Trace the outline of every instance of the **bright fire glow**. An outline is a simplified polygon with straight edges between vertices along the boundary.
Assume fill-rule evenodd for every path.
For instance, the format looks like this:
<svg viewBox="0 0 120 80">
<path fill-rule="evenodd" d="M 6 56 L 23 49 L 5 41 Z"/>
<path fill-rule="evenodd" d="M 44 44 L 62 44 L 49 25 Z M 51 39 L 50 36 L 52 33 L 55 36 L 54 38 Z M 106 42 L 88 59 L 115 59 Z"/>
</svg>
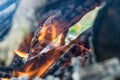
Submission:
<svg viewBox="0 0 120 80">
<path fill-rule="evenodd" d="M 57 34 L 55 26 L 53 24 L 52 29 L 52 39 L 53 41 L 56 37 L 56 32 Z"/>
<path fill-rule="evenodd" d="M 34 76 L 37 71 L 38 70 L 31 70 L 31 68 L 36 64 L 33 63 L 31 64 L 28 65 L 30 66 L 26 66 L 26 70 L 25 68 L 24 72 L 15 71 L 14 70 L 13 75 L 16 75 L 17 74 L 18 78 L 20 76 L 27 75 L 29 77 L 33 76 L 33 74 Z"/>
<path fill-rule="evenodd" d="M 3 78 L 0 80 L 10 80 L 7 78 Z"/>
<path fill-rule="evenodd" d="M 15 50 L 14 52 L 19 56 L 23 58 L 27 56 L 27 53 L 23 52 L 19 50 Z"/>
<path fill-rule="evenodd" d="M 38 38 L 39 41 L 43 40 L 46 34 L 47 27 L 45 25 L 41 30 L 40 36 Z"/>
<path fill-rule="evenodd" d="M 35 65 L 37 65 L 34 61 L 31 63 L 26 65 L 28 66 L 25 66 L 25 68 L 23 72 L 17 71 L 13 71 L 13 75 L 19 77 L 20 76 L 27 75 L 29 77 L 36 76 L 37 77 L 41 77 L 49 68 L 55 61 L 59 56 L 60 54 L 56 52 L 52 52 L 55 53 L 50 55 L 52 55 L 49 59 L 49 55 L 48 58 L 45 60 L 47 61 L 43 63 L 45 64 L 42 64 L 38 67 L 35 69 L 33 69 Z M 40 32 L 40 35 L 38 37 L 38 41 L 44 41 L 45 38 L 50 34 L 49 38 L 47 39 L 54 40 L 55 39 L 57 35 L 57 31 L 54 25 L 50 26 L 52 27 L 44 26 L 43 27 Z M 18 50 L 15 50 L 15 52 L 18 56 L 23 57 L 25 57 L 27 53 L 22 52 Z"/>
<path fill-rule="evenodd" d="M 13 73 L 15 76 L 17 73 L 18 78 L 20 76 L 27 75 L 28 77 L 37 76 L 35 77 L 40 77 L 44 75 L 44 74 L 55 61 L 60 55 L 60 54 L 55 51 L 53 56 L 50 58 L 48 57 L 47 61 L 39 67 L 35 68 L 37 69 L 32 70 L 32 68 L 35 67 L 33 66 L 37 64 L 33 62 L 34 63 L 27 65 L 29 66 L 26 66 L 25 70 L 23 72 L 15 71 Z"/>
</svg>

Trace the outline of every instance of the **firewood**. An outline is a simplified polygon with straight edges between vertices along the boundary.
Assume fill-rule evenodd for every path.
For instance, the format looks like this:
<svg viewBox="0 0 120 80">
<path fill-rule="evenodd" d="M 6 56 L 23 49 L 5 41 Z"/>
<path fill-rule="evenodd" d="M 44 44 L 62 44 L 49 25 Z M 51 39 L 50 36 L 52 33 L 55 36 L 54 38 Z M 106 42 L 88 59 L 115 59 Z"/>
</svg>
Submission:
<svg viewBox="0 0 120 80">
<path fill-rule="evenodd" d="M 70 28 L 70 26 L 74 25 L 77 22 L 89 11 L 95 8 L 95 6 L 96 6 L 101 3 L 98 1 L 100 0 L 97 1 L 94 0 L 92 1 L 86 0 L 88 1 L 82 1 L 82 4 L 81 1 L 79 1 L 75 3 L 73 4 L 75 5 L 71 5 L 71 4 L 68 6 L 62 9 L 57 11 L 57 13 L 53 14 L 50 16 L 48 18 L 42 25 L 42 29 L 38 29 L 41 31 L 37 31 L 39 32 L 35 35 L 34 36 L 32 41 L 31 48 L 29 52 L 30 53 L 29 57 L 32 57 L 30 56 L 38 54 L 38 52 L 42 51 L 49 43 L 59 35 L 62 33 L 63 33 Z M 55 29 L 55 33 L 56 31 L 54 38 L 52 39 L 51 40 L 52 36 L 52 27 L 56 28 Z M 71 6 L 73 7 L 68 7 Z M 99 1 L 103 1 L 101 0 Z M 42 34 L 43 33 L 45 34 Z"/>
<path fill-rule="evenodd" d="M 80 35 L 74 40 L 69 44 L 65 46 L 57 47 L 45 53 L 39 54 L 32 58 L 32 57 L 28 59 L 28 62 L 24 65 L 22 61 L 22 60 L 23 59 L 18 56 L 15 57 L 13 63 L 11 65 L 14 69 L 16 71 L 24 72 L 25 69 L 31 64 L 35 65 L 33 67 L 32 66 L 30 70 L 36 71 L 34 70 L 40 71 L 37 73 L 41 72 L 41 74 L 39 74 L 39 78 L 40 76 L 43 77 L 46 75 L 44 74 L 50 74 L 52 69 L 54 73 L 55 70 L 54 65 L 57 66 L 59 66 L 58 69 L 61 68 L 65 69 L 64 68 L 64 65 L 68 63 L 70 63 L 70 59 L 76 55 L 77 56 L 85 52 L 85 51 L 81 49 L 79 48 L 81 48 L 80 45 L 84 46 L 87 44 L 83 45 L 82 45 L 84 41 L 82 43 L 81 38 L 80 36 L 84 36 L 84 39 L 83 40 L 89 41 L 87 40 L 89 36 L 86 34 L 90 34 L 91 32 L 91 28 L 90 28 Z M 46 66 L 47 66 L 45 70 L 42 73 L 42 69 Z M 69 57 L 65 59 L 66 56 L 67 56 Z M 21 46 L 19 50 L 21 49 L 22 50 Z M 22 43 L 26 44 L 25 42 Z M 50 66 L 51 68 L 49 71 Z M 60 63 L 63 62 L 65 63 Z M 82 50 L 82 52 L 80 51 Z M 49 63 L 49 67 L 48 65 Z M 32 76 L 34 76 L 33 74 Z M 77 45 L 74 45 L 75 44 Z M 52 66 L 54 67 L 51 67 Z M 17 77 L 17 74 L 16 75 Z"/>
<path fill-rule="evenodd" d="M 71 46 L 71 44 L 75 44 L 73 43 L 69 44 L 69 45 L 55 48 L 51 50 L 46 53 L 44 53 L 40 54 L 41 51 L 49 44 L 59 35 L 62 33 L 63 33 L 69 29 L 70 27 L 71 26 L 77 22 L 81 19 L 83 15 L 94 8 L 96 8 L 94 7 L 100 3 L 96 1 L 83 1 L 83 3 L 77 4 L 79 3 L 75 3 L 75 5 L 71 5 L 74 7 L 65 7 L 65 9 L 60 9 L 57 13 L 53 14 L 46 19 L 46 20 L 40 27 L 36 32 L 33 37 L 33 38 L 31 36 L 30 40 L 27 45 L 26 48 L 21 49 L 23 48 L 17 49 L 20 50 L 26 53 L 26 54 L 29 53 L 29 57 L 27 62 L 24 66 L 23 64 L 22 67 L 23 69 L 20 68 L 16 70 L 17 69 L 13 70 L 17 73 L 15 76 L 18 76 L 19 72 L 27 73 L 26 72 L 26 71 L 31 73 L 28 74 L 31 77 L 36 76 L 40 77 L 44 76 L 45 72 L 52 66 L 57 59 L 68 50 Z M 34 72 L 36 73 L 30 74 L 32 73 L 30 72 Z M 51 31 L 54 29 L 56 31 Z M 54 35 L 53 32 L 56 32 Z M 30 68 L 27 70 L 27 69 L 30 66 Z M 79 41 L 77 42 L 82 42 L 80 41 Z M 31 46 L 30 44 L 31 41 Z M 32 38 L 32 42 L 31 39 Z M 20 59 L 19 61 L 21 61 Z M 17 72 L 18 70 L 18 74 Z M 67 11 L 68 10 L 70 11 Z M 76 13 L 73 13 L 74 12 Z M 25 49 L 25 52 L 24 50 Z"/>
</svg>

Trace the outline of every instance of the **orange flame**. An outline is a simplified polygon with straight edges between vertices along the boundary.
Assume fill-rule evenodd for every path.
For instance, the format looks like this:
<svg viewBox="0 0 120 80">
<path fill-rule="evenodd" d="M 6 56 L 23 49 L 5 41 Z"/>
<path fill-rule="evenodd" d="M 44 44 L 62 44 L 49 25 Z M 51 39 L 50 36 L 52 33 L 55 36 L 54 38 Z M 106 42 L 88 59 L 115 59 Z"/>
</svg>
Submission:
<svg viewBox="0 0 120 80">
<path fill-rule="evenodd" d="M 17 71 L 13 71 L 13 75 L 17 75 L 19 77 L 20 76 L 27 75 L 29 77 L 33 76 L 33 74 L 34 76 L 37 71 L 38 70 L 31 70 L 32 68 L 35 64 L 33 63 L 31 64 L 28 65 L 30 66 L 26 66 L 25 70 L 23 72 Z"/>
<path fill-rule="evenodd" d="M 43 66 L 34 70 L 32 70 L 31 71 L 32 67 L 34 67 L 35 63 L 34 65 L 32 64 L 31 64 L 28 66 L 26 68 L 23 72 L 15 71 L 14 70 L 13 75 L 16 75 L 17 73 L 18 78 L 20 76 L 27 75 L 28 77 L 32 77 L 34 75 L 38 77 L 42 76 L 42 74 L 49 68 L 47 67 L 51 67 L 49 66 L 53 63 L 52 62 L 48 62 L 50 63 L 47 63 L 47 65 L 43 65 Z"/>
<path fill-rule="evenodd" d="M 38 38 L 39 41 L 45 40 L 44 39 L 48 34 L 50 36 L 51 40 L 54 40 L 56 37 L 56 33 L 57 33 L 56 29 L 54 25 L 50 26 L 52 27 L 44 26 L 43 27 L 40 32 L 40 34 Z M 51 36 L 49 34 L 50 32 Z"/>
<path fill-rule="evenodd" d="M 27 53 L 23 52 L 19 50 L 15 50 L 14 52 L 19 56 L 23 58 L 27 56 Z"/>
<path fill-rule="evenodd" d="M 49 61 L 40 68 L 39 69 L 36 75 L 37 77 L 41 77 L 49 67 L 53 64 L 54 60 L 54 59 L 50 61 Z"/>
<path fill-rule="evenodd" d="M 56 37 L 56 29 L 54 25 L 52 27 L 52 39 L 53 41 Z"/>
<path fill-rule="evenodd" d="M 41 30 L 40 36 L 38 38 L 39 41 L 43 40 L 46 34 L 47 26 L 43 26 L 43 28 Z"/>
<path fill-rule="evenodd" d="M 13 71 L 13 75 L 15 75 L 19 77 L 20 76 L 27 75 L 29 77 L 35 76 L 40 77 L 43 75 L 54 62 L 54 61 L 59 57 L 57 56 L 61 54 L 57 54 L 56 52 L 52 52 L 55 54 L 51 54 L 55 57 L 51 59 L 51 57 L 49 60 L 49 56 L 46 62 L 40 66 L 35 69 L 32 69 L 35 67 L 33 66 L 37 64 L 33 61 L 31 65 L 31 63 L 26 66 L 25 67 L 24 71 L 20 72 L 22 71 Z M 38 37 L 38 41 L 44 41 L 44 37 L 45 38 L 51 39 L 49 40 L 54 40 L 55 39 L 57 35 L 57 31 L 54 25 L 50 26 L 52 27 L 44 26 L 43 27 L 40 32 L 40 35 Z M 15 52 L 18 56 L 22 57 L 26 57 L 27 53 L 17 50 L 15 50 Z M 47 35 L 51 34 L 50 35 L 52 36 L 49 36 L 49 38 L 48 37 Z"/>
</svg>

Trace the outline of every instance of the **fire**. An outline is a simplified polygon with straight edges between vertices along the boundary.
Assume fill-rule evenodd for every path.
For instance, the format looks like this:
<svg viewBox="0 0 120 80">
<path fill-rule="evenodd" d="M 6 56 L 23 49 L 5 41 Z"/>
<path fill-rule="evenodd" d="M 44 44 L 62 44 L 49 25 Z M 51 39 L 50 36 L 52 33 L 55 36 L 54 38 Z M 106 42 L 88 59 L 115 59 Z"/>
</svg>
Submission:
<svg viewBox="0 0 120 80">
<path fill-rule="evenodd" d="M 53 41 L 56 37 L 56 32 L 57 34 L 55 26 L 53 24 L 52 29 L 52 39 Z"/>
<path fill-rule="evenodd" d="M 14 52 L 19 56 L 23 58 L 27 56 L 27 53 L 23 52 L 19 50 L 15 50 Z"/>
<path fill-rule="evenodd" d="M 38 71 L 36 76 L 39 77 L 41 77 L 49 67 L 53 64 L 55 60 L 53 58 L 52 61 L 49 61 L 41 67 Z"/>
<path fill-rule="evenodd" d="M 28 65 L 30 66 L 26 66 L 26 68 L 23 72 L 15 71 L 14 70 L 13 75 L 16 75 L 17 74 L 18 78 L 20 76 L 27 75 L 29 77 L 33 76 L 33 74 L 34 76 L 37 71 L 38 70 L 31 70 L 34 65 L 34 63 L 30 64 Z"/>
<path fill-rule="evenodd" d="M 38 41 L 39 41 L 43 40 L 46 34 L 47 26 L 43 26 L 43 28 L 41 30 L 40 36 L 38 37 Z"/>
<path fill-rule="evenodd" d="M 59 56 L 60 54 L 59 53 L 55 51 L 56 52 L 52 52 L 55 54 L 48 55 L 48 59 L 47 57 L 46 62 L 43 62 L 45 63 L 41 65 L 36 68 L 34 66 L 37 64 L 33 61 L 32 63 L 28 63 L 26 67 L 25 65 L 25 69 L 22 71 L 13 71 L 13 75 L 19 77 L 20 76 L 27 75 L 29 77 L 36 76 L 37 77 L 41 77 L 49 68 L 55 61 Z M 40 32 L 39 36 L 38 37 L 38 41 L 40 42 L 41 40 L 41 42 L 45 40 L 46 36 L 48 40 L 49 38 L 51 41 L 55 39 L 57 35 L 57 31 L 54 25 L 51 25 L 51 27 L 49 27 L 45 25 L 44 25 Z M 15 53 L 19 56 L 23 58 L 26 57 L 27 53 L 23 52 L 19 50 L 15 50 Z M 50 59 L 49 56 L 50 56 L 52 55 L 52 56 Z M 49 37 L 47 36 L 50 35 Z"/>
<path fill-rule="evenodd" d="M 0 80 L 10 80 L 7 78 L 3 78 Z"/>
<path fill-rule="evenodd" d="M 51 25 L 51 27 L 45 26 L 44 25 L 40 32 L 40 35 L 38 37 L 38 41 L 40 41 L 44 40 L 44 38 L 48 35 L 51 37 L 48 39 L 52 38 L 50 39 L 53 40 L 56 38 L 56 33 L 57 33 L 56 29 L 54 25 Z M 50 36 L 49 34 L 50 34 L 52 35 Z"/>
</svg>

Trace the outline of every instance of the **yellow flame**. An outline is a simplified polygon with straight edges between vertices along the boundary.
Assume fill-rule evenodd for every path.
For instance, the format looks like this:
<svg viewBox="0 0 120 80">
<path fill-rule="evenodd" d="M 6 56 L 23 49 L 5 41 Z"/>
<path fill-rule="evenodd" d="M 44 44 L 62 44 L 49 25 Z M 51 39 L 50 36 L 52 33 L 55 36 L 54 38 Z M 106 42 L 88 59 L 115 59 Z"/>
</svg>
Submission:
<svg viewBox="0 0 120 80">
<path fill-rule="evenodd" d="M 38 38 L 39 41 L 43 40 L 46 34 L 47 27 L 46 26 L 42 26 L 44 27 L 41 29 L 41 32 Z"/>
<path fill-rule="evenodd" d="M 14 52 L 19 56 L 24 58 L 25 57 L 27 56 L 27 53 L 23 52 L 19 50 L 15 50 Z"/>
<path fill-rule="evenodd" d="M 3 80 L 9 80 L 11 79 L 5 78 L 0 79 Z"/>
</svg>

